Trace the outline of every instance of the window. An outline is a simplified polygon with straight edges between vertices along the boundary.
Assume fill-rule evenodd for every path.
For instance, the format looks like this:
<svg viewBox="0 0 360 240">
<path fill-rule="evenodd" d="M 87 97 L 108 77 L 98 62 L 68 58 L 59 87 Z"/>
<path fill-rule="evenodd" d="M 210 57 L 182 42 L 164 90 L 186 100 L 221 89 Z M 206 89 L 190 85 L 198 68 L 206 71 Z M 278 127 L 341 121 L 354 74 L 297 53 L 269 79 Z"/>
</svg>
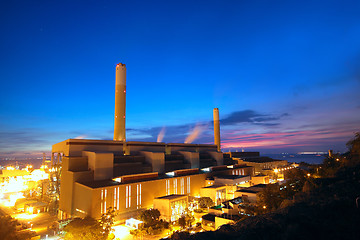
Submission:
<svg viewBox="0 0 360 240">
<path fill-rule="evenodd" d="M 170 195 L 170 180 L 166 180 L 166 195 Z"/>
<path fill-rule="evenodd" d="M 186 179 L 182 178 L 180 180 L 180 188 L 181 194 L 185 194 L 184 184 L 184 180 Z"/>
<path fill-rule="evenodd" d="M 113 202 L 114 209 L 116 209 L 117 203 L 117 188 L 114 188 L 114 204 Z"/>
<path fill-rule="evenodd" d="M 119 210 L 119 194 L 120 190 L 118 186 L 117 188 L 114 188 L 114 202 L 113 204 L 114 210 Z"/>
<path fill-rule="evenodd" d="M 131 206 L 131 186 L 129 185 L 130 186 L 126 186 L 126 208 L 130 208 Z"/>
<path fill-rule="evenodd" d="M 190 194 L 190 189 L 191 191 L 190 186 L 190 177 L 187 177 L 187 193 Z"/>
<path fill-rule="evenodd" d="M 119 210 L 120 206 L 119 201 L 119 197 L 120 187 L 118 187 L 117 190 L 117 210 Z"/>
<path fill-rule="evenodd" d="M 107 189 L 105 189 L 104 192 L 104 210 L 103 208 L 104 212 L 102 213 L 105 213 L 107 209 L 106 205 L 107 193 Z"/>
<path fill-rule="evenodd" d="M 105 213 L 103 212 L 104 208 L 103 210 L 104 195 L 104 189 L 102 189 L 101 192 L 101 199 L 100 203 L 101 207 L 101 214 Z"/>
<path fill-rule="evenodd" d="M 101 199 L 100 203 L 101 207 L 101 214 L 105 213 L 106 211 L 106 203 L 107 193 L 107 189 L 102 189 L 101 192 Z"/>
<path fill-rule="evenodd" d="M 174 179 L 173 182 L 174 186 L 174 190 L 173 194 L 177 194 L 177 179 Z"/>
<path fill-rule="evenodd" d="M 137 184 L 137 208 L 141 208 L 141 184 Z"/>
</svg>

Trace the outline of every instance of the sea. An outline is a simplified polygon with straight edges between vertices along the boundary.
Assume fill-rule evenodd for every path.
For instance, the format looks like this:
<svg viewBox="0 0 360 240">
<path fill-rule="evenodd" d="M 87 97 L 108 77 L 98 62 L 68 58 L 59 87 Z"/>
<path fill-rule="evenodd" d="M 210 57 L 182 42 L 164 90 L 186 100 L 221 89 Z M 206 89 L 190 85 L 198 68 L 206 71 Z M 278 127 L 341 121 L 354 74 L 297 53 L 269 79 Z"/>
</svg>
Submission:
<svg viewBox="0 0 360 240">
<path fill-rule="evenodd" d="M 282 154 L 261 154 L 261 156 L 266 156 L 275 159 L 282 160 L 286 160 L 290 163 L 297 163 L 304 162 L 310 164 L 321 164 L 323 161 L 327 156 L 326 154 L 299 154 L 286 153 Z"/>
</svg>

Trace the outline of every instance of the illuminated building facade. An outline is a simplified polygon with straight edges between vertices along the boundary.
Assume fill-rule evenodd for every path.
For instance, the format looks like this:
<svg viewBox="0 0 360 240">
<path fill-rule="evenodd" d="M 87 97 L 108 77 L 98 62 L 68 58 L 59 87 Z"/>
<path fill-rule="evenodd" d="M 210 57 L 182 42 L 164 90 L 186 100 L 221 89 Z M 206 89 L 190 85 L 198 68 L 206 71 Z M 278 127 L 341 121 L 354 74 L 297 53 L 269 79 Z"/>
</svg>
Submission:
<svg viewBox="0 0 360 240">
<path fill-rule="evenodd" d="M 83 217 L 87 215 L 98 219 L 110 207 L 116 208 L 120 218 L 128 218 L 136 215 L 139 210 L 154 207 L 154 199 L 170 195 L 201 196 L 201 191 L 206 185 L 206 179 L 219 175 L 232 175 L 234 170 L 252 176 L 255 169 L 243 165 L 219 166 L 208 166 L 210 164 L 222 163 L 222 153 L 217 152 L 217 145 L 177 144 L 127 142 L 126 147 L 132 155 L 123 155 L 122 151 L 124 147 L 122 143 L 117 141 L 69 139 L 54 145 L 52 149 L 53 155 L 62 157 L 62 169 L 59 210 L 59 218 L 64 219 L 75 216 Z M 224 190 L 216 199 L 226 200 L 226 187 L 224 185 Z M 172 171 L 174 167 L 173 158 L 179 159 L 176 163 L 177 170 Z M 202 171 L 197 168 L 191 166 L 202 166 Z M 177 152 L 169 152 L 169 148 Z M 205 162 L 201 156 L 206 156 Z M 166 154 L 166 150 L 171 154 Z M 192 158 L 187 158 L 190 154 Z"/>
</svg>

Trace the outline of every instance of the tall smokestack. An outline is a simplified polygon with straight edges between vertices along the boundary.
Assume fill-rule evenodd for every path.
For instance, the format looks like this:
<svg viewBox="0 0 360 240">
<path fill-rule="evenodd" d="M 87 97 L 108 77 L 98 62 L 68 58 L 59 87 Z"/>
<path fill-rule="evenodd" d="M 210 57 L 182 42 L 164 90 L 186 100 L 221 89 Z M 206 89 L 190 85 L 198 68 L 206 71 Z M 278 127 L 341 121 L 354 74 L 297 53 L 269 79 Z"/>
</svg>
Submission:
<svg viewBox="0 0 360 240">
<path fill-rule="evenodd" d="M 125 64 L 119 63 L 116 67 L 116 77 L 115 98 L 115 109 L 114 130 L 114 141 L 125 141 L 126 139 L 125 124 L 125 116 L 126 116 L 125 112 L 126 106 L 126 68 Z"/>
<path fill-rule="evenodd" d="M 219 110 L 218 108 L 214 108 L 213 112 L 214 130 L 214 144 L 218 146 L 217 147 L 218 152 L 222 151 L 221 150 L 220 139 L 220 127 L 219 114 Z"/>
</svg>

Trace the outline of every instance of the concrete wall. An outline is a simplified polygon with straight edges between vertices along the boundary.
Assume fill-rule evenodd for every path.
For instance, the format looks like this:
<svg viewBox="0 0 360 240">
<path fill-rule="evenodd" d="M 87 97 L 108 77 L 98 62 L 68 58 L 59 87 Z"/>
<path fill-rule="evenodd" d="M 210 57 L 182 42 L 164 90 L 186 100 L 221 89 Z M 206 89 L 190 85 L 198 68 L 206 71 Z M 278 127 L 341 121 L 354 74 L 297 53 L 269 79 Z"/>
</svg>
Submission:
<svg viewBox="0 0 360 240">
<path fill-rule="evenodd" d="M 253 185 L 262 184 L 268 184 L 269 182 L 269 176 L 253 176 L 251 180 L 251 184 Z"/>
<path fill-rule="evenodd" d="M 75 183 L 74 188 L 74 193 L 73 210 L 74 216 L 83 217 L 87 216 L 87 215 L 91 216 L 92 214 L 92 207 L 93 193 L 92 189 L 81 184 L 77 183 Z"/>
<path fill-rule="evenodd" d="M 85 155 L 85 157 L 73 157 L 69 158 L 67 170 L 76 172 L 81 171 L 88 171 L 88 159 Z M 65 158 L 64 156 L 63 159 Z"/>
<path fill-rule="evenodd" d="M 247 197 L 250 202 L 252 203 L 256 203 L 258 196 L 257 198 L 257 193 L 252 193 L 244 192 L 236 191 L 234 194 L 234 198 L 241 197 Z"/>
<path fill-rule="evenodd" d="M 167 199 L 155 199 L 154 198 L 153 203 L 154 208 L 159 210 L 161 214 L 160 218 L 166 220 L 164 221 L 169 221 L 171 218 L 171 212 L 170 201 Z"/>
<path fill-rule="evenodd" d="M 220 186 L 218 187 L 209 187 L 205 188 L 205 187 L 200 189 L 201 198 L 202 197 L 210 197 L 216 205 L 220 204 L 222 201 L 226 200 L 226 186 Z M 224 191 L 224 199 L 220 200 L 216 197 L 218 191 Z"/>
<path fill-rule="evenodd" d="M 179 151 L 183 151 L 198 152 L 204 152 L 213 151 L 217 151 L 217 147 L 216 145 L 198 144 L 172 143 L 168 143 L 167 146 L 171 148 L 171 152 L 175 153 Z"/>
<path fill-rule="evenodd" d="M 224 165 L 223 164 L 224 159 L 223 157 L 223 153 L 219 152 L 210 151 L 208 152 L 211 157 L 215 160 L 216 160 L 218 166 Z"/>
<path fill-rule="evenodd" d="M 126 152 L 130 154 L 131 155 L 135 155 L 142 151 L 156 152 L 160 152 L 164 153 L 165 151 L 165 143 L 147 142 L 126 142 Z"/>
<path fill-rule="evenodd" d="M 215 184 L 222 185 L 220 184 L 225 185 L 238 185 L 243 182 L 249 182 L 251 178 L 249 175 L 248 176 L 240 177 L 242 178 L 230 179 L 223 178 L 219 177 L 221 178 L 215 176 L 215 178 L 214 176 Z"/>
<path fill-rule="evenodd" d="M 194 196 L 200 196 L 200 188 L 205 185 L 206 174 L 195 174 L 197 175 L 183 176 L 152 180 L 141 182 L 125 184 L 120 184 L 118 185 L 92 189 L 79 183 L 76 183 L 76 192 L 80 189 L 79 194 L 74 194 L 74 212 L 77 208 L 89 213 L 90 216 L 94 218 L 101 218 L 101 206 L 102 204 L 104 209 L 104 203 L 101 199 L 101 191 L 107 191 L 106 198 L 106 208 L 115 206 L 118 201 L 119 205 L 115 207 L 122 216 L 127 213 L 131 214 L 134 213 L 136 218 L 136 210 L 144 208 L 145 209 L 153 207 L 153 201 L 155 198 L 167 195 L 166 190 L 167 182 L 168 180 L 170 194 L 182 194 Z M 126 208 L 126 186 L 130 187 L 131 191 L 130 207 Z M 119 194 L 119 202 L 115 197 L 115 187 Z M 188 191 L 187 183 L 190 178 L 190 194 Z M 141 202 L 140 199 L 140 195 L 138 191 L 141 184 Z M 181 188 L 181 180 L 184 184 L 184 189 Z M 70 195 L 71 189 L 67 189 Z M 90 211 L 88 204 L 91 204 Z M 92 199 L 89 195 L 91 191 Z M 72 178 L 66 177 L 71 181 Z M 66 212 L 70 209 L 64 209 Z M 84 207 L 80 205 L 84 203 Z"/>
<path fill-rule="evenodd" d="M 84 151 L 82 156 L 86 156 L 88 159 L 88 166 L 94 173 L 94 180 L 101 180 L 112 179 L 113 177 L 113 164 L 114 158 L 113 153 L 99 153 Z"/>
<path fill-rule="evenodd" d="M 69 164 L 73 159 L 66 157 L 64 157 L 62 161 L 63 161 L 63 167 L 61 176 L 60 180 L 61 184 L 60 190 L 60 194 L 59 209 L 67 213 L 68 214 L 73 215 L 75 210 L 73 206 L 77 198 L 74 197 L 74 186 L 76 181 L 88 181 L 92 179 L 93 179 L 93 175 L 92 171 L 83 171 L 75 172 L 66 170 L 69 168 Z"/>
<path fill-rule="evenodd" d="M 152 171 L 155 172 L 164 173 L 165 165 L 165 154 L 162 152 L 155 152 L 143 151 L 138 152 L 145 157 L 146 161 L 152 166 Z"/>
<path fill-rule="evenodd" d="M 185 161 L 191 164 L 191 168 L 199 168 L 200 166 L 199 157 L 199 153 L 197 152 L 180 151 L 179 152 L 180 154 L 184 156 Z"/>
<path fill-rule="evenodd" d="M 71 157 L 78 156 L 82 156 L 82 151 L 103 152 L 110 152 L 114 154 L 115 155 L 123 155 L 123 143 L 121 142 L 106 140 L 95 140 L 75 139 L 69 139 L 62 142 L 53 145 L 52 148 L 52 152 L 57 152 L 64 153 L 65 156 L 69 156 Z"/>
</svg>

